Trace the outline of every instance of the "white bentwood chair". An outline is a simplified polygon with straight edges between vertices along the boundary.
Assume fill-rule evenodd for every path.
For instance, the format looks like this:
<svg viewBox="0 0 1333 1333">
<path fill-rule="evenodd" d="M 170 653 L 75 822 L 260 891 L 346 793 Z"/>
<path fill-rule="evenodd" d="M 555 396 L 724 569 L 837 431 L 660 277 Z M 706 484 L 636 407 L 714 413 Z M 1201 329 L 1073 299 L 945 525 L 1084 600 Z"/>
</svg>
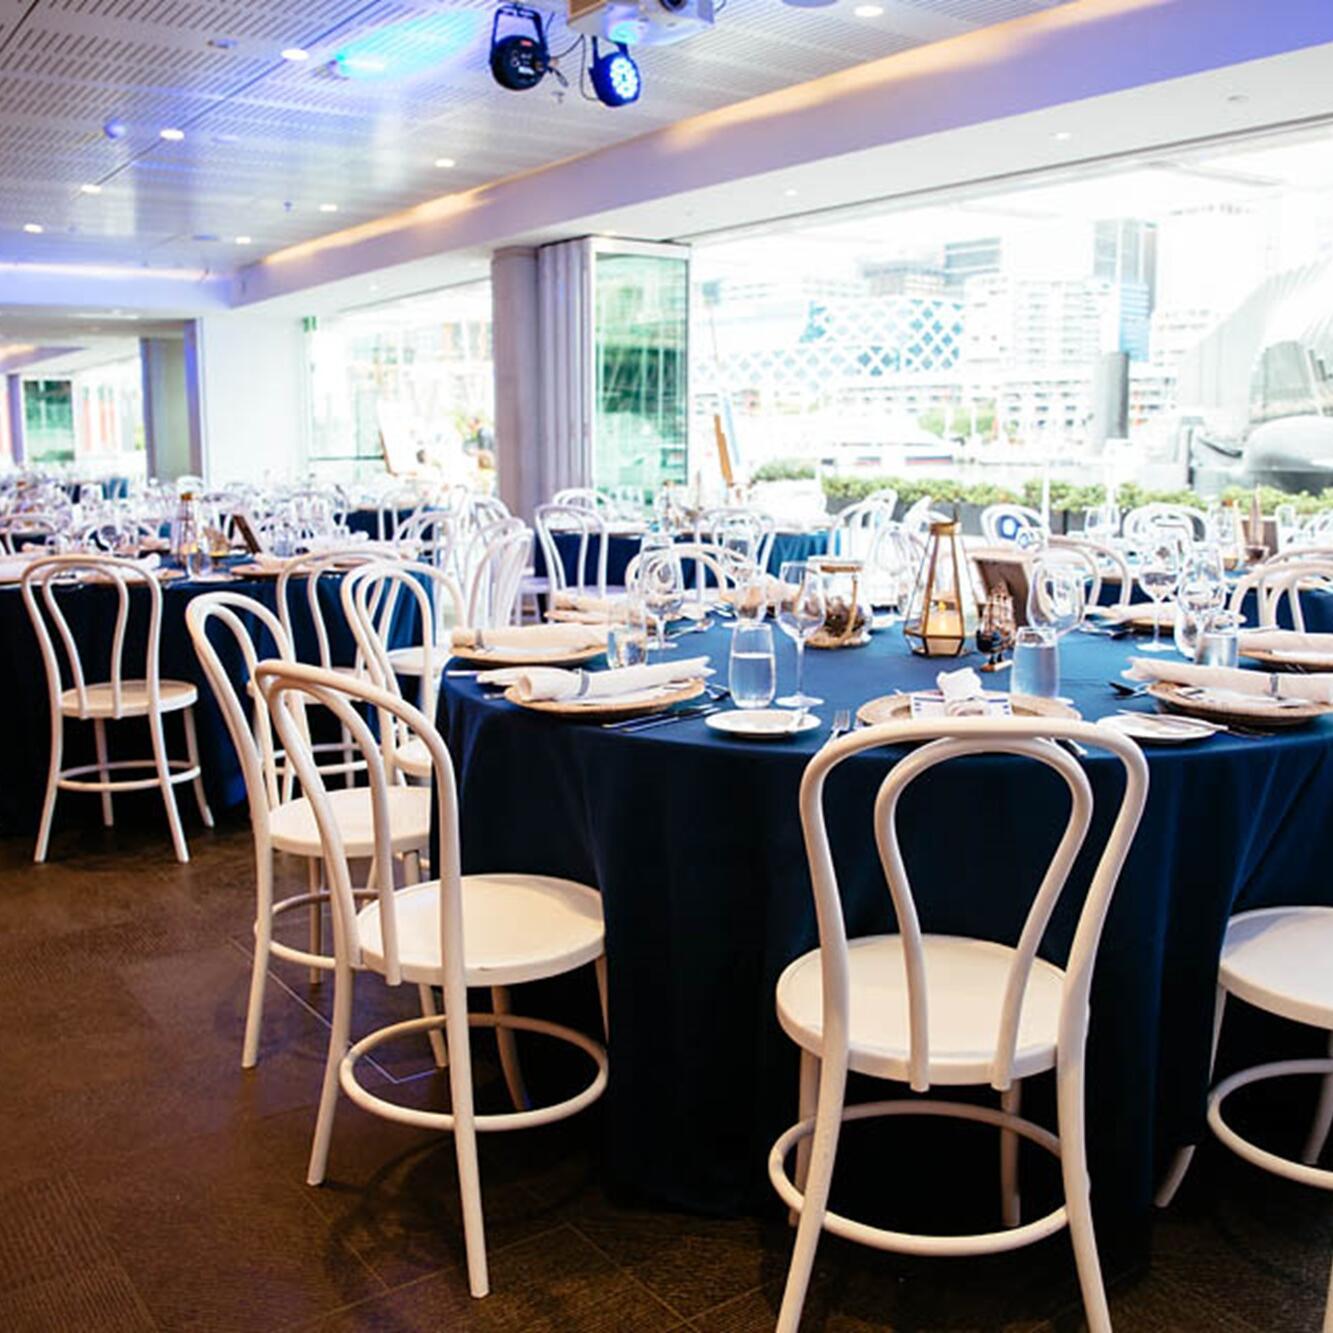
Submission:
<svg viewBox="0 0 1333 1333">
<path fill-rule="evenodd" d="M 821 945 L 788 965 L 777 984 L 778 1022 L 801 1049 L 800 1121 L 779 1137 L 769 1156 L 770 1179 L 782 1199 L 800 1218 L 778 1324 L 779 1333 L 797 1331 L 821 1229 L 878 1249 L 935 1256 L 994 1253 L 1025 1246 L 1069 1225 L 1090 1331 L 1108 1333 L 1110 1324 L 1093 1227 L 1085 1141 L 1084 1064 L 1090 989 L 1100 936 L 1115 886 L 1139 823 L 1148 787 L 1148 765 L 1134 741 L 1088 723 L 1062 720 L 965 718 L 888 723 L 853 733 L 826 745 L 808 764 L 801 786 L 800 806 Z M 1016 947 L 981 939 L 923 933 L 898 839 L 897 812 L 902 791 L 925 772 L 962 756 L 999 753 L 1035 760 L 1064 779 L 1070 798 L 1069 819 L 1029 911 Z M 827 1210 L 840 1130 L 844 1121 L 912 1114 L 962 1118 L 1001 1128 L 1001 1196 L 1006 1230 L 969 1235 L 929 1236 L 883 1230 Z M 847 760 L 879 746 L 926 742 L 894 762 L 880 785 L 874 808 L 874 833 L 900 933 L 847 939 L 823 807 L 827 775 Z M 1080 762 L 1053 742 L 1059 738 L 1110 751 L 1121 763 L 1126 781 L 1116 817 L 1096 866 L 1063 970 L 1036 954 L 1088 831 L 1094 813 L 1092 788 Z M 1057 1155 L 1061 1163 L 1066 1204 L 1041 1218 L 1021 1224 L 1017 1172 L 1019 1135 Z M 989 1086 L 1000 1092 L 1000 1110 L 961 1102 L 894 1099 L 847 1107 L 844 1103 L 848 1072 L 906 1084 L 917 1094 L 936 1086 Z M 1055 1069 L 1059 1136 L 1019 1116 L 1021 1079 Z M 797 1147 L 796 1183 L 787 1177 L 785 1159 Z"/>
<path fill-rule="evenodd" d="M 61 790 L 100 791 L 104 826 L 113 827 L 112 793 L 160 788 L 177 860 L 185 864 L 190 858 L 175 797 L 175 785 L 191 781 L 203 824 L 213 827 L 213 818 L 206 801 L 199 760 L 194 713 L 198 690 L 192 683 L 160 677 L 161 588 L 155 576 L 137 565 L 111 557 L 79 554 L 38 558 L 24 573 L 20 589 L 37 638 L 47 676 L 51 726 L 51 752 L 46 792 L 34 855 L 38 864 L 46 859 L 57 794 Z M 105 586 L 65 588 L 64 596 L 89 596 L 115 589 L 116 613 L 105 680 L 89 683 L 80 649 L 55 590 L 69 578 Z M 147 720 L 152 751 L 150 759 L 108 759 L 106 723 L 134 718 Z M 147 591 L 147 621 L 144 678 L 126 678 L 126 640 L 131 618 L 131 589 L 141 586 Z M 63 768 L 64 723 L 69 718 L 93 723 L 97 763 Z M 182 713 L 187 757 L 183 761 L 169 758 L 162 724 L 165 713 Z M 154 777 L 115 778 L 113 771 L 154 769 Z M 63 650 L 71 687 L 65 686 L 53 628 Z"/>
<path fill-rule="evenodd" d="M 503 1012 L 469 1014 L 467 992 L 472 987 L 508 986 L 567 973 L 593 962 L 606 1019 L 604 932 L 600 894 L 591 887 L 554 877 L 503 873 L 462 875 L 455 776 L 446 746 L 431 721 L 401 698 L 366 681 L 354 681 L 311 667 L 269 661 L 258 666 L 257 676 L 283 744 L 296 765 L 319 827 L 334 908 L 335 998 L 327 1061 L 308 1174 L 309 1184 L 319 1185 L 325 1176 L 339 1088 L 361 1108 L 400 1123 L 453 1132 L 461 1193 L 470 1290 L 478 1298 L 489 1290 L 475 1134 L 542 1125 L 574 1115 L 600 1097 L 608 1081 L 605 1047 L 565 1025 Z M 581 1091 L 552 1106 L 480 1115 L 474 1110 L 469 1025 L 541 1033 L 574 1045 L 589 1056 L 597 1072 Z M 353 735 L 365 758 L 374 818 L 374 899 L 357 910 L 342 832 L 298 721 L 300 707 L 313 701 L 334 712 Z M 381 737 L 390 731 L 386 718 L 403 725 L 431 757 L 439 844 L 438 878 L 422 884 L 394 887 L 387 803 L 392 787 L 380 746 L 359 708 L 376 710 Z M 447 1036 L 452 1111 L 436 1112 L 400 1106 L 370 1092 L 357 1081 L 356 1064 L 387 1039 L 443 1028 Z M 376 972 L 392 987 L 406 982 L 443 989 L 445 1014 L 391 1024 L 348 1046 L 356 972 Z"/>
<path fill-rule="evenodd" d="M 295 774 L 283 751 L 274 746 L 268 709 L 253 683 L 265 632 L 277 661 L 295 663 L 289 639 L 279 619 L 266 606 L 238 592 L 219 591 L 194 598 L 187 608 L 186 621 L 199 661 L 212 688 L 235 749 L 245 782 L 256 860 L 255 946 L 241 1066 L 251 1069 L 258 1060 L 266 982 L 273 957 L 307 966 L 312 982 L 334 968 L 334 957 L 324 952 L 323 906 L 331 897 L 321 882 L 322 845 L 311 801 L 306 796 L 282 799 L 278 779 Z M 419 879 L 419 862 L 429 843 L 430 803 L 427 790 L 402 788 L 390 795 L 385 812 L 390 826 L 392 855 L 404 857 L 409 872 Z M 338 822 L 346 856 L 369 859 L 377 853 L 371 792 L 364 787 L 341 789 L 325 799 L 329 816 Z M 307 861 L 307 892 L 274 901 L 274 867 L 278 851 Z M 280 914 L 306 905 L 309 913 L 308 948 L 301 949 L 274 938 Z M 239 657 L 251 703 L 250 717 L 214 643 L 230 639 L 231 656 Z M 420 990 L 423 1013 L 435 1013 L 429 987 Z M 443 1063 L 443 1045 L 436 1048 L 437 1063 Z"/>
<path fill-rule="evenodd" d="M 1021 544 L 1026 533 L 1031 535 L 1043 544 L 1048 534 L 1046 526 L 1037 510 L 1013 503 L 1001 502 L 987 506 L 983 511 L 980 520 L 984 539 L 990 545 Z"/>
<path fill-rule="evenodd" d="M 566 591 L 605 598 L 607 594 L 608 536 L 606 524 L 598 510 L 588 505 L 552 504 L 538 505 L 534 513 L 534 525 L 546 566 L 547 592 Z M 573 582 L 568 576 L 556 538 L 557 533 L 569 534 L 578 541 Z"/>
</svg>

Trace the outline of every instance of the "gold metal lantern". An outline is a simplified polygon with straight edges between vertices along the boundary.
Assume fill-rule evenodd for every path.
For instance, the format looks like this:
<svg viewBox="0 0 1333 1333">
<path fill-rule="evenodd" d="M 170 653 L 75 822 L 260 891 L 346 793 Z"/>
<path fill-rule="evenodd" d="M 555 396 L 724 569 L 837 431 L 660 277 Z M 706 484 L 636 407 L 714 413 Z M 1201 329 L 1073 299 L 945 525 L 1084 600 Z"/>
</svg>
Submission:
<svg viewBox="0 0 1333 1333">
<path fill-rule="evenodd" d="M 958 520 L 932 522 L 925 554 L 918 572 L 904 622 L 904 634 L 914 652 L 927 656 L 957 656 L 968 648 L 977 629 L 979 601 L 969 560 L 963 548 Z"/>
</svg>

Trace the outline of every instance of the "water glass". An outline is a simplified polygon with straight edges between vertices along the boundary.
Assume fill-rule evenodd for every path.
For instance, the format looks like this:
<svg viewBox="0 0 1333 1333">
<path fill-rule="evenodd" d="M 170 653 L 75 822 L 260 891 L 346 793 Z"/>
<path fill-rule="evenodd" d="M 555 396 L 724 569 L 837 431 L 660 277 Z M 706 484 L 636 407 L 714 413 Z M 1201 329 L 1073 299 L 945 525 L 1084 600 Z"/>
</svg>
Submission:
<svg viewBox="0 0 1333 1333">
<path fill-rule="evenodd" d="M 772 702 L 776 688 L 776 668 L 774 644 L 771 625 L 764 622 L 741 621 L 734 626 L 729 663 L 729 689 L 735 705 L 742 709 L 766 708 Z"/>
<path fill-rule="evenodd" d="M 1050 698 L 1058 696 L 1060 683 L 1058 638 L 1049 630 L 1026 625 L 1017 631 L 1012 656 L 1011 693 L 1016 694 Z"/>
<path fill-rule="evenodd" d="M 1239 618 L 1230 612 L 1218 612 L 1199 637 L 1195 658 L 1197 664 L 1211 666 L 1236 667 L 1239 663 Z"/>
<path fill-rule="evenodd" d="M 627 600 L 624 621 L 614 621 L 607 627 L 607 663 L 612 669 L 642 665 L 648 661 L 649 638 L 646 613 L 641 599 L 631 596 Z"/>
</svg>

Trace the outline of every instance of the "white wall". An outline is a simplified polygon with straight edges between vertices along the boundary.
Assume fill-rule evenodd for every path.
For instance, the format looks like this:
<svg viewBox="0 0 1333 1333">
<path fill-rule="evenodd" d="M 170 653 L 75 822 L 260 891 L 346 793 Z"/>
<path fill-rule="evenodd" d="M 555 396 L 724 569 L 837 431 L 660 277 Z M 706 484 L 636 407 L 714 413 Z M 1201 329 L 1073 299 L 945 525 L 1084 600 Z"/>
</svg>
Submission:
<svg viewBox="0 0 1333 1333">
<path fill-rule="evenodd" d="M 239 311 L 206 316 L 198 321 L 198 355 L 204 474 L 212 485 L 240 479 L 257 483 L 295 478 L 306 472 L 308 453 L 307 371 L 304 362 L 304 338 L 299 319 Z"/>
</svg>

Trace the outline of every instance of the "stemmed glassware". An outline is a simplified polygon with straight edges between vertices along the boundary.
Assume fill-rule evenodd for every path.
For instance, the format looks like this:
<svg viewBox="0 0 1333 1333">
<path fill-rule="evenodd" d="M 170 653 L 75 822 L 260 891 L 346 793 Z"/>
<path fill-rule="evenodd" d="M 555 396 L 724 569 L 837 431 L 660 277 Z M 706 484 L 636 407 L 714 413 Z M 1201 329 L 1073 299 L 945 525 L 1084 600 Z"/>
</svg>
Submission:
<svg viewBox="0 0 1333 1333">
<path fill-rule="evenodd" d="M 685 585 L 681 563 L 673 548 L 674 542 L 658 548 L 646 549 L 639 566 L 636 592 L 641 596 L 646 611 L 656 624 L 657 632 L 655 647 L 660 651 L 676 646 L 667 639 L 665 630 L 667 621 L 682 609 L 685 599 Z"/>
<path fill-rule="evenodd" d="M 1063 637 L 1083 622 L 1086 599 L 1085 571 L 1069 562 L 1039 559 L 1034 565 L 1030 574 L 1027 608 L 1027 624 L 1046 631 L 1052 638 Z"/>
<path fill-rule="evenodd" d="M 1227 599 L 1227 587 L 1221 550 L 1212 545 L 1194 549 L 1185 555 L 1180 570 L 1177 587 L 1177 631 L 1175 637 L 1176 647 L 1185 657 L 1194 658 L 1199 639 L 1206 633 Z"/>
<path fill-rule="evenodd" d="M 796 691 L 777 700 L 781 706 L 799 708 L 802 713 L 824 701 L 820 698 L 806 694 L 803 689 L 804 645 L 825 623 L 826 606 L 823 574 L 805 561 L 783 562 L 780 568 L 780 583 L 777 621 L 780 628 L 794 641 L 797 655 Z"/>
<path fill-rule="evenodd" d="M 1152 641 L 1142 645 L 1142 651 L 1155 652 L 1169 651 L 1169 645 L 1162 643 L 1160 635 L 1161 604 L 1177 587 L 1181 573 L 1182 551 L 1178 538 L 1172 534 L 1157 533 L 1148 543 L 1142 553 L 1138 574 L 1139 583 L 1154 604 L 1154 624 Z"/>
</svg>

